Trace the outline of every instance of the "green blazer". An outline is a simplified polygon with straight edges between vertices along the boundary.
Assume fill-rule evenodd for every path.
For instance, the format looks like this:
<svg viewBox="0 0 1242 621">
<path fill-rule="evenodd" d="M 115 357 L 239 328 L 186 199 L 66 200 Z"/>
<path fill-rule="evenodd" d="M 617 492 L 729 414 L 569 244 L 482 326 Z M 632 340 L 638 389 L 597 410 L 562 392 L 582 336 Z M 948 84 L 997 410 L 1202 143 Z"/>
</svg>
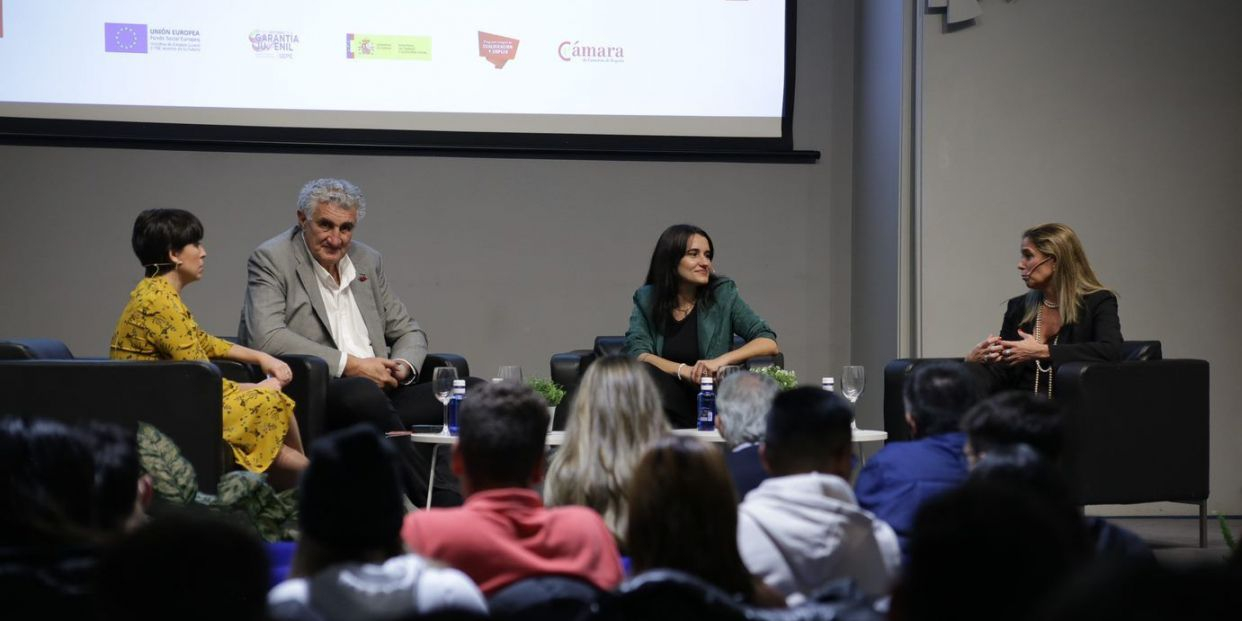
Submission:
<svg viewBox="0 0 1242 621">
<path fill-rule="evenodd" d="M 698 309 L 698 336 L 700 359 L 713 359 L 731 350 L 733 334 L 737 334 L 748 342 L 756 338 L 765 337 L 775 340 L 776 335 L 764 320 L 755 313 L 742 299 L 733 280 L 726 277 L 719 277 L 714 285 L 712 302 Z M 664 335 L 656 331 L 652 310 L 654 298 L 654 288 L 648 284 L 637 290 L 633 297 L 634 304 L 626 334 L 626 346 L 628 355 L 635 358 L 644 353 L 662 356 Z"/>
</svg>

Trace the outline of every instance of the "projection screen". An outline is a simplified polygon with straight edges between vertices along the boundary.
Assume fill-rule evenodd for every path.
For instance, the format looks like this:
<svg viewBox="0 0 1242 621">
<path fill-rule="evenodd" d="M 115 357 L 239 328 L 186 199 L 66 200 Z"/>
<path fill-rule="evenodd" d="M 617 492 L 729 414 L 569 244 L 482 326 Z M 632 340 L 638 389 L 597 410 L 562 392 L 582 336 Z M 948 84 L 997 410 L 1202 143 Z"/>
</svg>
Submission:
<svg viewBox="0 0 1242 621">
<path fill-rule="evenodd" d="M 692 144 L 732 148 L 789 149 L 793 0 L 230 0 L 173 2 L 148 0 L 0 0 L 0 134 L 292 143 L 386 144 L 545 145 L 628 147 Z"/>
</svg>

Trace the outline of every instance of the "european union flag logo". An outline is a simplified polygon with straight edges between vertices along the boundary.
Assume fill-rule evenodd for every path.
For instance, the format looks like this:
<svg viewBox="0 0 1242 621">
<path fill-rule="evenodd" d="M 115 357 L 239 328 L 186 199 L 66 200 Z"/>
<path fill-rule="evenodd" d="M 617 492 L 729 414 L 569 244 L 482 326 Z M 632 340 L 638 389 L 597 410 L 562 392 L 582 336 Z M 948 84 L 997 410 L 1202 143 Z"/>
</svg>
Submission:
<svg viewBox="0 0 1242 621">
<path fill-rule="evenodd" d="M 105 23 L 105 51 L 121 53 L 148 53 L 148 31 L 147 24 Z"/>
</svg>

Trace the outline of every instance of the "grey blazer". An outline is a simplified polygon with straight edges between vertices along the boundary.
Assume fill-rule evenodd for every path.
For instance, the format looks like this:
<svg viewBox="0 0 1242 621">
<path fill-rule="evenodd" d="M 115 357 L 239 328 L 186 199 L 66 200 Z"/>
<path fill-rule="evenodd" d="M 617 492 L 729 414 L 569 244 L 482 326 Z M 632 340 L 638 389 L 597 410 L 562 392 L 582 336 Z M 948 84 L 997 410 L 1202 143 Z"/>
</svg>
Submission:
<svg viewBox="0 0 1242 621">
<path fill-rule="evenodd" d="M 332 337 L 323 302 L 315 277 L 311 256 L 301 237 L 299 226 L 293 228 L 263 243 L 253 252 L 248 261 L 248 280 L 238 335 L 244 345 L 273 355 L 292 354 L 315 355 L 325 360 L 333 376 L 341 375 L 341 354 Z M 405 306 L 391 291 L 384 275 L 380 253 L 354 240 L 348 252 L 358 275 L 350 286 L 370 337 L 376 357 L 407 359 L 419 371 L 428 350 L 428 339 L 416 321 L 412 320 Z"/>
</svg>

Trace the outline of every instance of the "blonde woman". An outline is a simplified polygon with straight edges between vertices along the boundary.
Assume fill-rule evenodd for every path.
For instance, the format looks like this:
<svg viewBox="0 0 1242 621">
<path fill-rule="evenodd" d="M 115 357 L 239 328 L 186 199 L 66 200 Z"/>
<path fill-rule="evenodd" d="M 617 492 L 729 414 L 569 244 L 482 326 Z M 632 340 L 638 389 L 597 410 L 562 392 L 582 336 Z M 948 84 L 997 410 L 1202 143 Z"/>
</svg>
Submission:
<svg viewBox="0 0 1242 621">
<path fill-rule="evenodd" d="M 571 408 L 564 444 L 552 460 L 546 479 L 544 495 L 547 505 L 577 505 L 589 507 L 598 512 L 619 542 L 624 538 L 629 499 L 627 489 L 634 469 L 648 445 L 671 431 L 663 410 L 658 390 L 641 363 L 622 356 L 610 356 L 595 361 L 584 375 Z"/>
<path fill-rule="evenodd" d="M 1100 284 L 1091 267 L 1077 235 L 1069 226 L 1051 222 L 1023 232 L 1018 270 L 1029 292 L 1009 300 L 999 336 L 990 336 L 972 349 L 965 360 L 986 365 L 996 380 L 996 387 L 1029 390 L 1052 397 L 1054 369 L 1064 363 L 1074 361 L 1116 361 L 1120 359 L 1121 334 L 1116 295 Z"/>
</svg>

